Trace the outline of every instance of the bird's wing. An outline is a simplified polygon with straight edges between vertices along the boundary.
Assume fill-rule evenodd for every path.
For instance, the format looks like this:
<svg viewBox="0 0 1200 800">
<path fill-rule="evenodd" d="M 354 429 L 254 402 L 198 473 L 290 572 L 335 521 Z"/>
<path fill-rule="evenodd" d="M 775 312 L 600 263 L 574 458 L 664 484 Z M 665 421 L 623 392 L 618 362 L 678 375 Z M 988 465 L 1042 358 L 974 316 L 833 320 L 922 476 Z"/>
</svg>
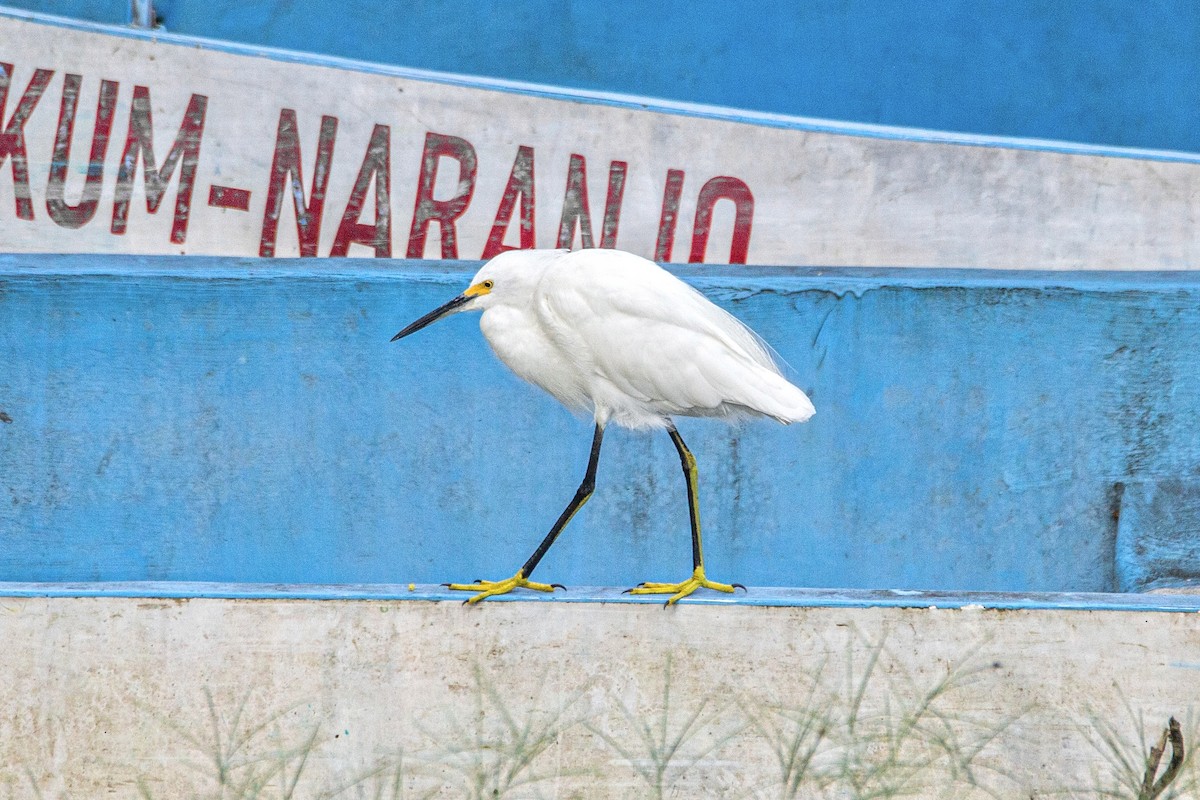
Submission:
<svg viewBox="0 0 1200 800">
<path fill-rule="evenodd" d="M 542 286 L 549 288 L 547 296 L 553 302 L 557 288 L 587 302 L 593 315 L 624 313 L 638 320 L 658 323 L 714 338 L 736 353 L 769 370 L 779 371 L 768 345 L 753 331 L 738 319 L 714 304 L 698 291 L 651 261 L 621 251 L 592 249 L 565 253 L 547 273 Z"/>
<path fill-rule="evenodd" d="M 766 348 L 752 331 L 684 283 L 652 263 L 617 251 L 581 251 L 565 255 L 546 273 L 538 292 L 537 310 L 547 328 L 574 362 L 635 400 L 654 404 L 665 413 L 697 413 L 731 404 L 779 416 L 762 398 L 779 393 L 782 386 L 795 391 L 780 375 Z"/>
</svg>

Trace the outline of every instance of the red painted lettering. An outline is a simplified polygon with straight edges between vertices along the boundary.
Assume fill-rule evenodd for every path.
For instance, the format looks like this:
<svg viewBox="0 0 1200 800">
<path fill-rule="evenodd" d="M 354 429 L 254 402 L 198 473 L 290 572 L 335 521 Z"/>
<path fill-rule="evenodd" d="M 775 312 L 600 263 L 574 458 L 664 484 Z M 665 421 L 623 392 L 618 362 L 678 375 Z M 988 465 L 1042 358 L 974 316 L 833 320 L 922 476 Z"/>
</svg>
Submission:
<svg viewBox="0 0 1200 800">
<path fill-rule="evenodd" d="M 575 237 L 575 231 L 577 224 L 583 249 L 594 247 L 586 181 L 586 160 L 582 155 L 571 154 L 569 164 L 557 243 L 558 248 L 571 248 Z"/>
<path fill-rule="evenodd" d="M 210 188 L 208 206 L 243 211 L 249 211 L 251 192 L 243 189 L 213 184 Z"/>
<path fill-rule="evenodd" d="M 491 230 L 481 258 L 489 259 L 510 248 L 503 244 L 518 195 L 520 196 L 520 249 L 531 249 L 535 247 L 535 215 L 534 152 L 532 147 L 521 145 L 519 148 Z"/>
<path fill-rule="evenodd" d="M 439 223 L 441 234 L 441 258 L 454 259 L 458 257 L 455 222 L 466 210 L 474 191 L 477 171 L 477 158 L 475 148 L 467 141 L 459 137 L 427 132 L 425 141 L 412 221 L 406 254 L 408 258 L 423 258 L 429 225 L 433 220 Z M 434 200 L 433 193 L 440 158 L 448 158 L 459 162 L 459 172 L 456 194 L 448 200 Z"/>
<path fill-rule="evenodd" d="M 373 248 L 376 257 L 391 258 L 390 169 L 390 127 L 376 124 L 330 253 L 331 256 L 346 256 L 351 243 L 363 244 Z M 368 188 L 373 178 L 375 183 L 375 223 L 370 225 L 359 222 Z"/>
<path fill-rule="evenodd" d="M 575 230 L 578 225 L 582 248 L 595 247 L 591 221 L 587 188 L 586 161 L 582 155 L 571 154 L 557 244 L 561 248 L 571 248 L 575 237 Z M 601 234 L 601 247 L 614 247 L 624 189 L 627 166 L 625 162 L 615 161 L 610 164 L 607 195 Z"/>
<path fill-rule="evenodd" d="M 301 257 L 317 256 L 324 202 L 338 124 L 337 117 L 322 116 L 311 193 L 306 197 L 303 184 L 300 147 L 295 109 L 281 109 L 266 200 L 259 255 L 263 257 L 274 257 L 277 234 L 285 186 L 293 199 Z"/>
<path fill-rule="evenodd" d="M 28 160 L 24 132 L 25 123 L 40 99 L 53 75 L 53 70 L 37 69 L 8 122 L 0 133 L 0 167 L 10 157 L 14 188 L 16 214 L 18 218 L 26 220 L 34 219 L 28 168 Z M 12 64 L 0 63 L 0 123 L 6 107 L 9 87 L 14 68 Z"/>
<path fill-rule="evenodd" d="M 103 180 L 104 164 L 109 142 L 119 87 L 118 83 L 106 80 L 101 82 L 86 178 L 79 203 L 73 206 L 64 200 L 64 186 L 69 165 L 71 144 L 82 76 L 68 73 L 65 78 L 59 118 L 46 194 L 47 211 L 55 223 L 65 228 L 78 229 L 93 219 L 98 208 Z"/>
<path fill-rule="evenodd" d="M 205 118 L 207 96 L 193 94 L 184 113 L 179 131 L 161 169 L 156 170 L 154 151 L 150 93 L 147 87 L 135 85 L 125 148 L 121 158 L 115 191 L 111 230 L 115 234 L 125 234 L 131 195 L 139 158 L 143 161 L 147 213 L 156 213 L 177 165 L 180 164 L 180 176 L 170 241 L 177 245 L 185 242 L 192 195 Z"/>
<path fill-rule="evenodd" d="M 610 165 L 607 196 L 601 234 L 600 248 L 615 248 L 620 214 L 628 166 L 626 162 L 613 161 Z"/>
<path fill-rule="evenodd" d="M 746 264 L 753 213 L 753 197 L 747 184 L 736 178 L 725 176 L 711 178 L 702 188 L 698 198 L 689 263 L 703 263 L 710 231 L 714 206 L 720 199 L 728 199 L 736 205 L 729 264 Z"/>
<path fill-rule="evenodd" d="M 683 170 L 669 169 L 667 175 L 654 258 L 655 261 L 666 262 L 671 259 L 673 247 L 680 200 L 685 174 Z"/>
</svg>

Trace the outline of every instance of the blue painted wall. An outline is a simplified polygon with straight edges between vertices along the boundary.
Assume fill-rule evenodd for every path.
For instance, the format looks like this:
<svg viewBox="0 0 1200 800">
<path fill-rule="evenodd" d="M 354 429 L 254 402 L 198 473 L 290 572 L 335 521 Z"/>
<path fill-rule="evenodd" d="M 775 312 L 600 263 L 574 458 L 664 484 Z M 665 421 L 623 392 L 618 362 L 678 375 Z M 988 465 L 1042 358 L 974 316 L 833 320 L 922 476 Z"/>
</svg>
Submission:
<svg viewBox="0 0 1200 800">
<path fill-rule="evenodd" d="M 273 582 L 435 582 L 510 575 L 530 552 L 580 481 L 591 428 L 512 376 L 489 353 L 473 317 L 459 315 L 397 344 L 387 341 L 400 327 L 461 290 L 477 265 L 468 263 L 6 255 L 0 266 L 0 581 L 156 579 Z M 710 576 L 755 585 L 1063 591 L 1130 589 L 1197 576 L 1188 548 L 1171 548 L 1170 574 L 1158 573 L 1138 538 L 1169 523 L 1186 533 L 1195 501 L 1162 503 L 1200 473 L 1200 275 L 801 270 L 712 267 L 677 270 L 765 335 L 812 393 L 819 413 L 809 424 L 784 428 L 768 422 L 730 429 L 716 422 L 683 420 L 680 427 L 699 459 Z M 571 585 L 630 585 L 642 580 L 680 580 L 690 569 L 684 486 L 668 437 L 615 431 L 607 438 L 595 495 L 539 568 L 539 577 Z M 1123 502 L 1140 497 L 1136 514 L 1124 515 Z"/>
<path fill-rule="evenodd" d="M 657 0 L 556 2 L 521 0 L 498 7 L 490 3 L 426 2 L 390 5 L 353 0 L 158 0 L 156 6 L 166 28 L 174 32 L 408 66 L 814 117 L 985 134 L 1058 139 L 1122 146 L 1200 151 L 1200 130 L 1194 112 L 1200 101 L 1200 5 L 1184 0 L 1102 0 L 1084 5 L 963 0 L 872 0 L 850 4 L 839 0 L 662 3 Z M 130 3 L 111 0 L 6 0 L 11 6 L 120 24 L 130 21 Z"/>
</svg>

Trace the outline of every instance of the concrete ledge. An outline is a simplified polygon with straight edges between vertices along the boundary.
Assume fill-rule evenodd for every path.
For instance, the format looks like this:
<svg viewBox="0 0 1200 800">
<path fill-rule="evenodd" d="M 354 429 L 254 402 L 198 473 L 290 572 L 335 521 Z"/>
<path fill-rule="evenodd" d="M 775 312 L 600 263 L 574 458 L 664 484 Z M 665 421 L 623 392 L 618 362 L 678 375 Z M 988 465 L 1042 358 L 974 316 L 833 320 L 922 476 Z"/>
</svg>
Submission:
<svg viewBox="0 0 1200 800">
<path fill-rule="evenodd" d="M 869 608 L 1117 611 L 1200 613 L 1200 595 L 1195 588 L 1157 590 L 1152 593 L 1113 593 L 1049 592 L 1045 593 L 945 592 L 900 590 L 809 589 L 773 587 L 752 587 L 729 595 L 703 590 L 679 602 L 688 605 L 802 608 Z M 120 598 L 169 599 L 398 601 L 462 603 L 470 594 L 446 589 L 441 584 L 348 584 L 322 585 L 234 584 L 193 582 L 0 583 L 0 598 Z M 486 603 L 505 602 L 664 605 L 662 598 L 626 594 L 624 588 L 579 586 L 557 591 L 552 595 L 522 589 L 489 599 Z"/>
<path fill-rule="evenodd" d="M 1195 703 L 1200 694 L 1200 656 L 1195 615 L 1105 611 L 806 607 L 682 606 L 670 609 L 628 603 L 496 602 L 470 608 L 425 600 L 174 599 L 147 597 L 14 597 L 0 597 L 0 780 L 6 798 L 210 796 L 227 787 L 258 785 L 261 798 L 290 787 L 294 797 L 529 797 L 562 798 L 852 796 L 851 790 L 917 797 L 1094 797 L 1128 789 L 1120 764 L 1144 764 L 1144 741 L 1156 739 L 1171 715 L 1182 721 L 1188 747 L 1198 740 Z M 1197 776 L 1189 760 L 1177 786 L 1190 786 Z M 792 748 L 813 758 L 788 761 Z"/>
</svg>

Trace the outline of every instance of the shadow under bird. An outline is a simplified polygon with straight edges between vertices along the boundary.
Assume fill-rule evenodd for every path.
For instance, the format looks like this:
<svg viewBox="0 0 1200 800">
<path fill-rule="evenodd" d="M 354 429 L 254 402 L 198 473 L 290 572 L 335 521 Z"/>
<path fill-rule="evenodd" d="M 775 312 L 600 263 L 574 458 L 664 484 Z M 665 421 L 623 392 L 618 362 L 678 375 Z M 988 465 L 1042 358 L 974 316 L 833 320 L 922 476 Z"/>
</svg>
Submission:
<svg viewBox="0 0 1200 800">
<path fill-rule="evenodd" d="M 528 580 L 565 526 L 591 496 L 605 428 L 610 423 L 630 429 L 665 429 L 679 454 L 687 486 L 693 557 L 693 575 L 680 583 L 644 583 L 628 591 L 637 594 L 670 594 L 669 605 L 701 588 L 733 593 L 735 585 L 713 582 L 705 576 L 698 503 L 696 462 L 672 421 L 675 416 L 708 417 L 730 421 L 765 416 L 786 424 L 807 421 L 815 412 L 808 397 L 783 377 L 764 342 L 749 328 L 654 262 L 610 248 L 579 250 L 511 250 L 485 263 L 464 292 L 401 330 L 391 341 L 401 339 L 444 317 L 463 311 L 481 311 L 480 329 L 495 353 L 517 376 L 537 386 L 574 411 L 591 413 L 596 425 L 586 472 L 576 493 L 533 554 L 511 578 L 449 585 L 450 589 L 474 592 L 471 603 L 521 587 L 548 593 L 555 586 Z"/>
</svg>

